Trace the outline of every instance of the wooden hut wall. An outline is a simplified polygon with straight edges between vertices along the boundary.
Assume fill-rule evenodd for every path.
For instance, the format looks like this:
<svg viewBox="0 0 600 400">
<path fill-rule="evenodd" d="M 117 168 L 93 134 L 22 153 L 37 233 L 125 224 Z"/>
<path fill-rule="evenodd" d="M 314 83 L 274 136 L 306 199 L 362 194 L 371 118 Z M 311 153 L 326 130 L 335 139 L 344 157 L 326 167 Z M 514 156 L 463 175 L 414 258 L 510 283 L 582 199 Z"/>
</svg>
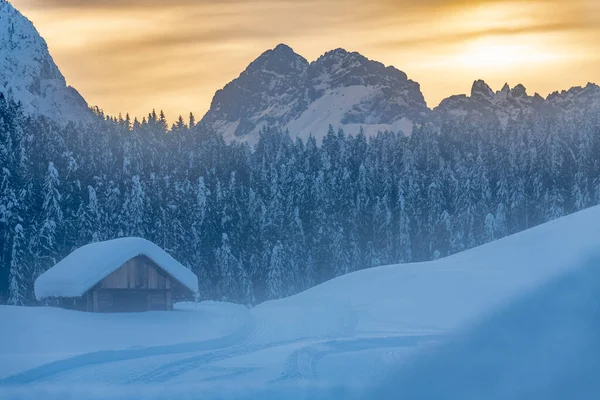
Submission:
<svg viewBox="0 0 600 400">
<path fill-rule="evenodd" d="M 105 289 L 154 289 L 161 290 L 170 289 L 171 285 L 171 279 L 153 262 L 148 258 L 144 256 L 140 256 L 132 259 L 101 281 L 100 288 Z"/>
<path fill-rule="evenodd" d="M 179 282 L 164 271 L 150 259 L 144 256 L 138 256 L 128 261 L 93 287 L 82 296 L 77 298 L 62 298 L 56 299 L 61 307 L 85 311 L 104 312 L 124 312 L 154 310 L 171 310 L 175 301 L 193 300 L 193 293 Z"/>
</svg>

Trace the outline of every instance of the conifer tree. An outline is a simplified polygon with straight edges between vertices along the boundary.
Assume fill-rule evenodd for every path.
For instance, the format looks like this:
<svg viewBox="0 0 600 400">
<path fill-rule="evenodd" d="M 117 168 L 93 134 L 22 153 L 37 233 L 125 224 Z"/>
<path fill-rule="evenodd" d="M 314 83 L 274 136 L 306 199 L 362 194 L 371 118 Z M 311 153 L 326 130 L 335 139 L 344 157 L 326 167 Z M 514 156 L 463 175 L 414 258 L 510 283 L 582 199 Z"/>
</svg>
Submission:
<svg viewBox="0 0 600 400">
<path fill-rule="evenodd" d="M 223 234 L 221 247 L 217 250 L 216 259 L 217 265 L 221 272 L 220 293 L 221 299 L 239 302 L 243 304 L 252 304 L 254 301 L 254 295 L 252 285 L 246 271 L 238 260 L 232 253 L 227 234 Z"/>
<path fill-rule="evenodd" d="M 125 223 L 125 235 L 132 236 L 144 237 L 147 230 L 146 217 L 146 210 L 147 200 L 143 186 L 139 176 L 136 175 L 131 178 L 130 187 L 126 195 L 123 206 L 122 219 Z"/>
<path fill-rule="evenodd" d="M 61 238 L 63 227 L 62 194 L 59 191 L 60 185 L 59 174 L 52 161 L 50 162 L 44 179 L 43 188 L 43 198 L 41 214 L 39 220 L 39 227 L 36 234 L 33 239 L 34 259 L 33 279 L 37 278 L 43 272 L 57 262 L 57 257 L 59 250 L 58 246 L 62 243 Z"/>
<path fill-rule="evenodd" d="M 268 293 L 267 295 L 269 299 L 276 299 L 284 297 L 288 294 L 285 279 L 286 257 L 282 243 L 278 240 L 271 252 L 267 282 Z"/>
<path fill-rule="evenodd" d="M 24 305 L 28 303 L 30 299 L 30 293 L 31 281 L 28 275 L 28 269 L 27 248 L 24 230 L 21 224 L 17 224 L 13 230 L 13 234 L 9 276 L 9 293 L 8 304 L 13 305 Z"/>
<path fill-rule="evenodd" d="M 561 112 L 526 115 L 505 124 L 485 118 L 457 120 L 439 127 L 432 124 L 417 124 L 411 137 L 384 132 L 366 138 L 362 129 L 356 136 L 329 129 L 322 144 L 315 138 L 290 140 L 295 134 L 264 126 L 255 146 L 227 142 L 217 133 L 189 118 L 189 123 L 180 117 L 168 130 L 164 113 L 151 112 L 144 120 L 107 116 L 96 108 L 96 119 L 88 126 L 56 123 L 45 117 L 25 116 L 20 105 L 0 98 L 0 299 L 20 304 L 34 303 L 32 284 L 36 276 L 75 248 L 93 241 L 133 235 L 153 240 L 199 276 L 203 299 L 221 298 L 247 304 L 290 295 L 341 274 L 385 264 L 425 261 L 446 256 L 600 203 L 600 116 L 588 109 L 567 118 Z"/>
</svg>

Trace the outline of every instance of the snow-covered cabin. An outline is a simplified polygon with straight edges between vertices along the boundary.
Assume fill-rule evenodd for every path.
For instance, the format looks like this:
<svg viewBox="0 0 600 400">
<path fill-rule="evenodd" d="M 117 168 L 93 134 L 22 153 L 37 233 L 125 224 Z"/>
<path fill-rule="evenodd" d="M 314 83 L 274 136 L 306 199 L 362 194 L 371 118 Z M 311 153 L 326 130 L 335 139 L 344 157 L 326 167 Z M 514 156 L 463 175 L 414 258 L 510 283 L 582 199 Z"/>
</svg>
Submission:
<svg viewBox="0 0 600 400">
<path fill-rule="evenodd" d="M 39 277 L 35 282 L 35 294 L 38 300 L 53 299 L 61 307 L 83 311 L 104 312 L 129 312 L 153 310 L 172 310 L 174 302 L 194 299 L 198 291 L 198 283 L 196 275 L 178 262 L 158 246 L 144 239 L 138 238 L 122 238 L 108 241 L 93 243 L 77 249 Z"/>
</svg>

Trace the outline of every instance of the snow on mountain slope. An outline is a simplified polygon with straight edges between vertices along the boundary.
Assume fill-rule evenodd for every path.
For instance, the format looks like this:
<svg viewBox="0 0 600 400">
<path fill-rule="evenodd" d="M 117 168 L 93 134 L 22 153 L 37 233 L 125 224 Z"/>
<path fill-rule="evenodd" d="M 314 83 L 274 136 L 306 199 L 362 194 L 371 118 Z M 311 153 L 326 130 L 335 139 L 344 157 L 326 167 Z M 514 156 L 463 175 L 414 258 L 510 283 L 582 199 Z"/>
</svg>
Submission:
<svg viewBox="0 0 600 400">
<path fill-rule="evenodd" d="M 287 46 L 282 44 L 265 52 L 248 66 L 239 76 L 216 93 L 209 109 L 200 123 L 223 135 L 227 141 L 237 140 L 255 144 L 261 129 L 269 125 L 289 130 L 293 137 L 308 138 L 311 134 L 319 140 L 327 133 L 329 125 L 343 129 L 350 134 L 356 134 L 362 129 L 368 136 L 387 130 L 411 135 L 415 123 L 433 122 L 439 124 L 459 118 L 471 118 L 486 123 L 491 118 L 498 120 L 505 126 L 512 120 L 536 113 L 560 113 L 566 116 L 600 110 L 600 87 L 594 84 L 553 93 L 545 99 L 537 94 L 529 97 L 523 84 L 512 88 L 507 85 L 495 93 L 484 81 L 475 81 L 470 95 L 455 95 L 444 100 L 433 110 L 428 108 L 418 83 L 408 79 L 405 73 L 397 69 L 366 58 L 358 53 L 340 49 L 332 50 L 310 63 Z M 6 0 L 0 0 L 0 92 L 21 102 L 29 114 L 42 114 L 61 122 L 84 120 L 92 116 L 86 102 L 76 90 L 69 86 L 50 55 L 46 43 L 29 20 L 22 15 Z"/>
<path fill-rule="evenodd" d="M 368 59 L 357 53 L 352 53 L 339 49 L 328 52 L 311 64 L 284 44 L 264 53 L 256 60 L 237 78 L 215 94 L 210 108 L 201 122 L 223 134 L 227 141 L 238 140 L 253 143 L 258 139 L 258 134 L 264 126 L 276 126 L 289 130 L 292 135 L 306 138 L 311 135 L 321 139 L 327 132 L 329 125 L 345 129 L 348 133 L 357 134 L 362 126 L 366 133 L 375 133 L 380 130 L 402 131 L 411 134 L 413 122 L 421 122 L 428 116 L 429 112 L 418 84 L 408 79 L 404 73 L 396 69 Z"/>
<path fill-rule="evenodd" d="M 45 308 L 0 307 L 0 321 L 11 321 L 0 332 L 0 391 L 4 398 L 28 398 L 43 395 L 47 399 L 75 396 L 87 398 L 140 398 L 169 399 L 204 394 L 208 398 L 272 398 L 303 399 L 350 398 L 364 390 L 391 370 L 427 353 L 432 344 L 447 341 L 447 335 L 477 324 L 489 313 L 537 290 L 557 278 L 577 270 L 582 263 L 600 250 L 600 207 L 595 207 L 451 257 L 426 263 L 380 267 L 343 276 L 289 298 L 265 303 L 250 310 L 225 303 L 205 303 L 184 306 L 180 312 L 100 315 Z"/>
<path fill-rule="evenodd" d="M 493 118 L 505 126 L 511 121 L 538 113 L 562 113 L 566 116 L 600 109 L 600 87 L 590 83 L 585 88 L 578 87 L 552 94 L 545 99 L 538 94 L 530 96 L 522 84 L 510 88 L 507 83 L 500 91 L 494 92 L 482 79 L 474 82 L 470 95 L 455 95 L 444 100 L 433 111 L 428 108 L 421 92 L 419 84 L 408 79 L 405 73 L 366 58 L 358 53 L 337 49 L 326 53 L 311 64 L 284 44 L 264 53 L 237 78 L 216 93 L 209 110 L 202 119 L 202 123 L 222 134 L 227 141 L 237 140 L 255 144 L 260 130 L 269 125 L 289 130 L 291 136 L 305 139 L 312 135 L 318 139 L 324 137 L 329 127 L 342 128 L 349 134 L 356 134 L 362 129 L 367 136 L 387 130 L 411 135 L 414 123 L 433 122 L 439 125 L 459 118 L 469 118 L 485 123 Z"/>
<path fill-rule="evenodd" d="M 409 118 L 404 117 L 388 124 L 380 123 L 376 118 L 372 119 L 368 116 L 364 119 L 365 123 L 353 123 L 339 124 L 361 104 L 368 104 L 379 94 L 377 87 L 363 86 L 356 86 L 342 87 L 335 89 L 328 89 L 316 100 L 297 118 L 288 123 L 287 128 L 291 132 L 297 132 L 297 136 L 306 141 L 310 136 L 322 136 L 322 132 L 327 133 L 329 126 L 342 127 L 347 133 L 356 134 L 362 129 L 366 136 L 374 135 L 380 131 L 386 131 L 403 132 L 409 136 L 412 132 L 413 124 Z"/>
<path fill-rule="evenodd" d="M 0 0 L 0 92 L 22 103 L 25 111 L 31 114 L 43 114 L 58 121 L 77 120 L 87 118 L 91 115 L 86 102 L 74 88 L 67 86 L 66 81 L 51 57 L 46 43 L 36 30 L 32 23 L 21 14 L 9 3 L 5 0 Z"/>
<path fill-rule="evenodd" d="M 548 96 L 547 101 L 549 110 L 555 112 L 563 110 L 567 110 L 571 113 L 584 112 L 589 109 L 596 110 L 600 110 L 600 86 L 589 82 L 585 87 L 574 87 L 566 91 L 555 92 Z"/>
<path fill-rule="evenodd" d="M 405 73 L 397 69 L 366 58 L 358 53 L 340 49 L 332 50 L 310 63 L 287 46 L 282 44 L 265 52 L 248 66 L 239 76 L 216 93 L 209 109 L 200 123 L 223 135 L 227 141 L 238 140 L 253 144 L 257 142 L 260 130 L 269 125 L 289 130 L 293 137 L 307 138 L 311 135 L 319 139 L 325 136 L 329 127 L 342 128 L 349 134 L 356 134 L 362 129 L 367 136 L 387 130 L 411 135 L 415 123 L 433 122 L 439 124 L 459 118 L 472 118 L 486 123 L 491 118 L 499 120 L 504 126 L 522 116 L 537 113 L 562 113 L 566 116 L 600 110 L 600 87 L 593 84 L 553 93 L 545 99 L 537 94 L 529 96 L 521 84 L 512 89 L 506 84 L 502 90 L 495 92 L 483 81 L 475 81 L 470 95 L 450 96 L 433 110 L 428 108 L 418 83 L 408 79 Z M 61 122 L 85 120 L 91 116 L 86 102 L 76 90 L 69 86 L 50 55 L 47 44 L 31 23 L 5 0 L 0 0 L 0 91 L 22 103 L 27 113 L 42 114 Z"/>
</svg>

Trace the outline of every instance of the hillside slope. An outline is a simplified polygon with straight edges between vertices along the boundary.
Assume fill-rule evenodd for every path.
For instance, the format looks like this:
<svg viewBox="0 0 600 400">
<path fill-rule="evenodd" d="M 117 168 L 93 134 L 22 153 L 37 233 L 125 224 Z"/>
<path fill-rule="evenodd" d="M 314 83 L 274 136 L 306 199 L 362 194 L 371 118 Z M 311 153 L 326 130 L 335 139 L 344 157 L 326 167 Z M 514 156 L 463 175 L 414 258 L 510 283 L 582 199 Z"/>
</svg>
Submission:
<svg viewBox="0 0 600 400">
<path fill-rule="evenodd" d="M 370 398 L 387 399 L 405 398 L 420 399 L 524 399 L 538 398 L 559 400 L 597 398 L 600 393 L 600 383 L 597 378 L 600 367 L 600 340 L 598 336 L 600 325 L 597 296 L 600 289 L 600 251 L 581 263 L 579 267 L 524 295 L 518 297 L 507 306 L 494 311 L 471 329 L 462 332 L 443 345 L 423 353 L 411 363 L 404 365 L 373 392 Z"/>
<path fill-rule="evenodd" d="M 204 392 L 209 398 L 282 398 L 350 398 L 410 358 L 418 357 L 419 351 L 446 340 L 447 335 L 477 324 L 485 316 L 563 275 L 577 270 L 581 264 L 600 249 L 600 207 L 595 207 L 448 258 L 426 263 L 390 266 L 357 272 L 331 281 L 289 298 L 265 303 L 251 310 L 225 303 L 181 304 L 179 312 L 99 315 L 46 308 L 0 307 L 0 320 L 7 321 L 0 334 L 0 391 L 17 398 L 39 395 L 42 389 L 46 398 L 63 398 L 69 393 L 91 398 L 125 398 L 135 392 L 136 398 L 175 398 Z"/>
</svg>

